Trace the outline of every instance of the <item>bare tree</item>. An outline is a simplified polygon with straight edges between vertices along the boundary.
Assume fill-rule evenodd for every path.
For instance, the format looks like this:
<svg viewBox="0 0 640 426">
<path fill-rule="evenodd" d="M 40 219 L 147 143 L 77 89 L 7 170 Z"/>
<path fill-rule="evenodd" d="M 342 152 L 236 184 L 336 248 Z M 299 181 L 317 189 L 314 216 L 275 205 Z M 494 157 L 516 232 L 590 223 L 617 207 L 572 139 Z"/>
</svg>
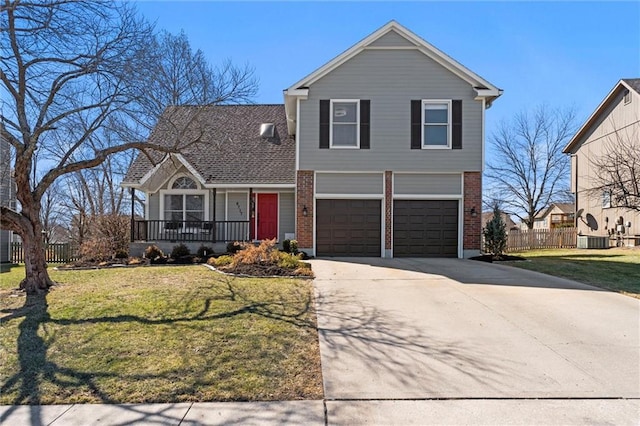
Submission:
<svg viewBox="0 0 640 426">
<path fill-rule="evenodd" d="M 144 63 L 144 46 L 152 34 L 150 26 L 140 19 L 128 4 L 106 0 L 51 0 L 44 2 L 26 2 L 5 0 L 0 6 L 0 24 L 2 56 L 0 72 L 3 96 L 1 102 L 0 136 L 11 145 L 15 153 L 13 168 L 20 211 L 2 206 L 0 213 L 0 227 L 18 232 L 24 243 L 26 276 L 20 286 L 31 294 L 43 293 L 53 284 L 47 272 L 43 247 L 41 215 L 42 201 L 48 188 L 62 176 L 99 165 L 111 154 L 134 148 L 149 149 L 143 142 L 130 142 L 108 147 L 96 138 L 97 130 L 103 127 L 111 116 L 124 109 L 135 100 L 136 93 L 129 81 L 134 71 Z M 32 182 L 32 171 L 35 166 L 36 153 L 43 172 L 36 182 Z"/>
<path fill-rule="evenodd" d="M 174 129 L 175 143 L 159 145 L 143 142 L 162 108 L 176 102 L 221 103 L 245 99 L 256 93 L 257 87 L 251 68 L 235 68 L 228 63 L 217 71 L 206 66 L 201 51 L 191 56 L 184 34 L 174 40 L 168 35 L 162 36 L 180 47 L 175 58 L 156 48 L 162 45 L 162 37 L 156 42 L 151 28 L 128 3 L 109 0 L 50 0 L 43 2 L 28 2 L 5 0 L 0 6 L 0 23 L 2 58 L 0 66 L 1 97 L 0 137 L 11 145 L 14 153 L 13 166 L 19 207 L 15 209 L 3 206 L 0 212 L 0 227 L 12 230 L 21 236 L 25 247 L 25 277 L 20 286 L 31 294 L 46 292 L 53 283 L 47 272 L 43 247 L 41 211 L 46 192 L 54 182 L 101 165 L 112 156 L 134 148 L 140 150 L 152 160 L 159 158 L 154 152 L 172 153 L 201 140 L 197 136 L 184 141 L 182 129 Z M 185 90 L 178 84 L 169 98 L 161 98 L 165 87 L 159 82 L 168 78 L 203 87 Z M 116 189 L 117 183 L 111 176 L 100 176 L 97 182 L 104 188 Z M 123 200 L 116 190 L 108 197 L 111 211 Z M 104 192 L 99 202 L 105 205 Z M 76 200 L 86 207 L 86 200 Z M 90 173 L 83 175 L 86 182 Z"/>
<path fill-rule="evenodd" d="M 569 194 L 568 167 L 568 158 L 562 153 L 562 149 L 575 130 L 575 112 L 571 110 L 559 111 L 541 105 L 533 113 L 521 112 L 510 121 L 502 122 L 498 130 L 490 139 L 491 147 L 494 152 L 494 158 L 487 166 L 486 176 L 488 183 L 487 193 L 491 205 L 497 203 L 502 206 L 505 212 L 516 216 L 532 230 L 534 223 L 534 218 L 552 202 L 566 200 Z"/>
<path fill-rule="evenodd" d="M 632 125 L 621 128 L 612 123 L 614 131 L 604 142 L 601 155 L 595 155 L 590 159 L 595 175 L 592 182 L 593 186 L 589 191 L 592 196 L 599 197 L 604 193 L 609 193 L 612 206 L 631 210 L 640 211 L 640 139 L 638 121 Z"/>
</svg>

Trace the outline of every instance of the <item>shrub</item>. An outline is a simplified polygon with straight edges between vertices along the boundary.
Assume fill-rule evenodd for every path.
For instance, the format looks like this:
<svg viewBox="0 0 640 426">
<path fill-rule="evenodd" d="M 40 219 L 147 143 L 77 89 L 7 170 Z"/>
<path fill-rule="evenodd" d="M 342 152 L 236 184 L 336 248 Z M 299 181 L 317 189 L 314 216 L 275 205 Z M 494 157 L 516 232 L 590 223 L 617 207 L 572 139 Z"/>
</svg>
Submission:
<svg viewBox="0 0 640 426">
<path fill-rule="evenodd" d="M 278 255 L 279 256 L 278 261 L 278 266 L 283 268 L 290 269 L 295 269 L 299 268 L 304 263 L 300 261 L 302 256 L 283 252 L 279 252 Z"/>
<path fill-rule="evenodd" d="M 483 230 L 483 234 L 485 242 L 485 252 L 491 254 L 493 259 L 498 260 L 502 255 L 506 249 L 507 244 L 506 225 L 502 219 L 500 208 L 496 205 L 493 210 L 493 218 L 488 222 Z"/>
<path fill-rule="evenodd" d="M 101 262 L 112 258 L 113 253 L 112 246 L 108 240 L 103 238 L 93 238 L 84 242 L 79 249 L 79 254 L 82 261 L 95 262 Z"/>
<path fill-rule="evenodd" d="M 212 265 L 217 267 L 222 266 L 230 265 L 233 261 L 233 257 L 229 255 L 224 255 L 216 258 L 212 257 L 207 261 L 207 264 Z"/>
<path fill-rule="evenodd" d="M 283 252 L 288 253 L 294 254 L 298 254 L 298 244 L 297 240 L 291 240 L 287 239 L 283 241 Z"/>
<path fill-rule="evenodd" d="M 210 247 L 202 245 L 197 249 L 196 255 L 201 258 L 207 258 L 215 254 L 214 250 Z"/>
<path fill-rule="evenodd" d="M 243 243 L 240 250 L 233 255 L 233 266 L 240 264 L 252 264 L 268 262 L 277 263 L 279 250 L 275 249 L 275 239 L 271 240 L 264 240 L 257 246 L 250 243 Z"/>
<path fill-rule="evenodd" d="M 226 251 L 231 254 L 234 254 L 241 250 L 243 247 L 241 243 L 237 242 L 229 242 L 226 247 Z"/>
<path fill-rule="evenodd" d="M 164 257 L 164 254 L 160 248 L 155 245 L 150 245 L 145 249 L 144 253 L 144 257 L 153 260 Z"/>
<path fill-rule="evenodd" d="M 181 243 L 173 247 L 171 255 L 172 258 L 177 259 L 181 258 L 182 257 L 189 256 L 191 253 L 188 247 L 185 245 Z"/>
</svg>

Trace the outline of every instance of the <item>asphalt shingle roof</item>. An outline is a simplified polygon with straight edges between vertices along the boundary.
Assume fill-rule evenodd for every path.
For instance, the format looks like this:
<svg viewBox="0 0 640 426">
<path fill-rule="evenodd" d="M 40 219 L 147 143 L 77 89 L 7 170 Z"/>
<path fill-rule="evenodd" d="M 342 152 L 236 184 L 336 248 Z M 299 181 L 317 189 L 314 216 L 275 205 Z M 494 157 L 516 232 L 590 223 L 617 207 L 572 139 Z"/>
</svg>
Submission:
<svg viewBox="0 0 640 426">
<path fill-rule="evenodd" d="M 637 92 L 640 94 L 640 78 L 635 78 L 637 79 L 624 79 L 622 80 L 626 83 L 631 87 Z"/>
<path fill-rule="evenodd" d="M 160 118 L 147 142 L 170 147 L 180 147 L 182 156 L 204 179 L 207 184 L 295 184 L 295 140 L 287 134 L 287 129 L 284 105 L 218 105 L 216 106 L 176 106 L 167 108 Z M 123 183 L 136 184 L 156 164 L 164 158 L 165 154 L 154 150 L 150 155 L 152 161 L 143 153 L 139 154 L 125 176 Z M 275 133 L 273 138 L 265 139 L 259 136 L 261 123 L 275 123 Z"/>
</svg>

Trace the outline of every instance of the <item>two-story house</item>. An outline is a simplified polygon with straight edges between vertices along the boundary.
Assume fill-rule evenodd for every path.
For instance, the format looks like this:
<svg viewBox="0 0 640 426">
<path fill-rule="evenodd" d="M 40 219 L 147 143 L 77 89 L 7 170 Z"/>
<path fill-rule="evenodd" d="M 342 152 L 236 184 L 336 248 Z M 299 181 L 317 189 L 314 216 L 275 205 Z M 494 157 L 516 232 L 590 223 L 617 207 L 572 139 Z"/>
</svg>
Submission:
<svg viewBox="0 0 640 426">
<path fill-rule="evenodd" d="M 178 155 L 138 156 L 123 185 L 145 192 L 147 207 L 144 221 L 134 222 L 132 235 L 139 245 L 162 241 L 225 242 L 233 239 L 296 238 L 301 249 L 315 256 L 466 257 L 480 253 L 481 215 L 481 177 L 484 161 L 484 113 L 502 91 L 393 20 L 284 91 L 284 105 L 171 107 L 151 136 L 151 141 L 191 141 Z"/>
<path fill-rule="evenodd" d="M 562 152 L 571 155 L 571 188 L 576 200 L 576 226 L 580 235 L 610 237 L 612 245 L 636 245 L 640 243 L 640 211 L 623 207 L 623 189 L 614 182 L 625 182 L 626 189 L 637 197 L 638 177 L 640 172 L 638 165 L 640 146 L 640 79 L 621 79 L 613 88 L 569 142 Z"/>
</svg>

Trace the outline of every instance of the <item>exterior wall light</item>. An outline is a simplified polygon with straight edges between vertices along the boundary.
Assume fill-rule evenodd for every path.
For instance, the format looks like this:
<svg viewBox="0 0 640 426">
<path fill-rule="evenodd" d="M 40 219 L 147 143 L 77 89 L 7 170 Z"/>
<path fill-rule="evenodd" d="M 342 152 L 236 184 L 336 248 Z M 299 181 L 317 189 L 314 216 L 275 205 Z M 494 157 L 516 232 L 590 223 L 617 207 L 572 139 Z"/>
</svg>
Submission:
<svg viewBox="0 0 640 426">
<path fill-rule="evenodd" d="M 308 215 L 308 210 L 306 206 L 307 205 L 305 205 L 302 210 L 302 215 L 305 217 L 309 216 Z"/>
</svg>

